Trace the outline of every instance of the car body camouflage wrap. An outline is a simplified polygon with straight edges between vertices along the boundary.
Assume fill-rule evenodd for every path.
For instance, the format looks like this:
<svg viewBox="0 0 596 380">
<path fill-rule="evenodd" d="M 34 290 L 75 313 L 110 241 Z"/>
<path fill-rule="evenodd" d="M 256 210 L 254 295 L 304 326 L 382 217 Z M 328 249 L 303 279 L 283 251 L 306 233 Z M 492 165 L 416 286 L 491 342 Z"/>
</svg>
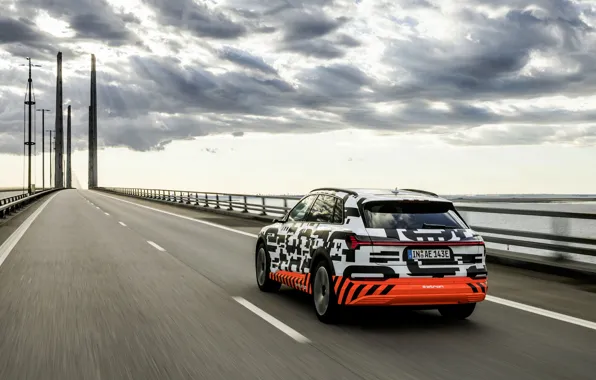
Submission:
<svg viewBox="0 0 596 380">
<path fill-rule="evenodd" d="M 295 221 L 277 222 L 262 228 L 258 235 L 259 241 L 263 242 L 270 257 L 270 278 L 281 283 L 310 293 L 310 272 L 314 269 L 312 263 L 321 254 L 332 264 L 333 282 L 340 301 L 345 304 L 358 301 L 363 302 L 363 296 L 377 296 L 376 300 L 370 297 L 369 304 L 382 303 L 389 296 L 394 295 L 401 284 L 416 284 L 422 289 L 430 289 L 433 285 L 440 289 L 448 288 L 456 278 L 466 292 L 466 302 L 483 300 L 487 290 L 487 272 L 485 260 L 485 246 L 482 238 L 466 225 L 463 229 L 422 229 L 414 230 L 366 228 L 362 213 L 364 203 L 372 201 L 411 201 L 452 202 L 436 196 L 414 191 L 376 192 L 342 190 L 320 190 L 311 192 L 307 196 L 320 194 L 333 196 L 343 201 L 343 217 L 340 224 Z M 431 249 L 438 247 L 451 250 L 450 258 L 426 260 L 407 260 L 407 249 Z M 403 301 L 420 303 L 424 301 Z"/>
</svg>

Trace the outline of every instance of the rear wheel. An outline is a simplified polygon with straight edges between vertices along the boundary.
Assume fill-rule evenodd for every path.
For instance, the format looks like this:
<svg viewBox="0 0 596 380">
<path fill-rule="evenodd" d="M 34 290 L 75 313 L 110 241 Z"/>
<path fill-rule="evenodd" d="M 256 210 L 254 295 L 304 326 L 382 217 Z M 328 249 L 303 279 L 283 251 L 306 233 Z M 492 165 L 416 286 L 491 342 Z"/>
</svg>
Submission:
<svg viewBox="0 0 596 380">
<path fill-rule="evenodd" d="M 330 324 L 338 322 L 339 317 L 339 307 L 336 296 L 334 292 L 329 266 L 326 261 L 320 261 L 314 269 L 314 277 L 312 281 L 313 304 L 316 315 L 321 322 Z"/>
<path fill-rule="evenodd" d="M 269 254 L 266 250 L 264 245 L 260 244 L 257 249 L 255 259 L 255 263 L 256 279 L 260 290 L 264 292 L 277 292 L 281 287 L 281 283 L 273 280 L 269 277 L 270 273 L 270 262 L 271 262 Z"/>
<path fill-rule="evenodd" d="M 475 309 L 477 303 L 470 303 L 468 304 L 450 305 L 441 307 L 438 309 L 440 314 L 445 318 L 451 320 L 464 320 L 471 316 Z"/>
</svg>

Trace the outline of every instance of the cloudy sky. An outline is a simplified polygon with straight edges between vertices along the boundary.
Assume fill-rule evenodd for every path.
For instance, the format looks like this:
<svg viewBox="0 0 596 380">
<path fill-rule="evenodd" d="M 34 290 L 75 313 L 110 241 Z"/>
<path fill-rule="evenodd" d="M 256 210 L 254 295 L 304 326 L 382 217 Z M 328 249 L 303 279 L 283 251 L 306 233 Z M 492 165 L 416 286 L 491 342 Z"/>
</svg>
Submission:
<svg viewBox="0 0 596 380">
<path fill-rule="evenodd" d="M 27 76 L 25 56 L 42 66 L 32 69 L 37 107 L 55 109 L 56 52 L 63 52 L 64 104 L 72 104 L 75 176 L 86 187 L 90 54 L 97 56 L 99 152 L 99 183 L 104 186 L 133 186 L 239 192 L 303 192 L 320 185 L 348 186 L 417 187 L 444 193 L 596 193 L 596 176 L 592 175 L 596 156 L 596 6 L 593 1 L 519 0 L 206 0 L 0 0 L 0 187 L 23 183 L 23 103 Z M 36 183 L 41 183 L 41 155 L 36 156 Z M 37 113 L 38 144 L 41 151 L 41 113 Z M 46 114 L 46 129 L 53 128 L 55 114 Z"/>
</svg>

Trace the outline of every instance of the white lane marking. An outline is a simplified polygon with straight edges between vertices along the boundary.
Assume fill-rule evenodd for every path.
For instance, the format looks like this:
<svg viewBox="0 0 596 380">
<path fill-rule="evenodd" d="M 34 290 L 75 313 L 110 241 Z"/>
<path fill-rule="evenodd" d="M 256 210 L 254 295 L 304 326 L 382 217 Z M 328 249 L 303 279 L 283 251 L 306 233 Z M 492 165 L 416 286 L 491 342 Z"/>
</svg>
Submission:
<svg viewBox="0 0 596 380">
<path fill-rule="evenodd" d="M 110 214 L 106 212 L 105 213 L 104 211 L 105 215 L 109 216 Z"/>
<path fill-rule="evenodd" d="M 97 209 L 100 209 L 100 207 L 96 206 Z"/>
<path fill-rule="evenodd" d="M 5 260 L 10 253 L 34 221 L 47 205 L 58 193 L 56 193 L 48 199 L 17 228 L 0 247 L 0 265 L 2 265 Z"/>
<path fill-rule="evenodd" d="M 256 306 L 245 299 L 241 297 L 233 297 L 233 299 L 249 310 L 295 340 L 300 343 L 310 343 L 310 340 L 295 330 L 280 321 Z"/>
<path fill-rule="evenodd" d="M 126 227 L 126 224 L 120 221 L 119 224 L 125 227 Z"/>
<path fill-rule="evenodd" d="M 178 214 L 147 206 L 106 195 L 95 192 L 95 194 L 122 202 L 127 203 L 139 207 L 148 209 L 165 214 L 177 217 L 191 221 L 203 224 L 222 229 L 228 231 L 255 238 L 258 235 L 238 230 L 231 228 L 218 224 L 196 219 Z"/>
<path fill-rule="evenodd" d="M 493 296 L 487 295 L 485 299 L 488 301 L 536 314 L 572 324 L 588 328 L 596 331 L 596 323 L 589 321 L 570 316 L 528 305 Z"/>
<path fill-rule="evenodd" d="M 151 241 L 147 241 L 149 244 L 155 248 L 160 251 L 165 252 L 165 251 L 166 250 L 157 244 Z"/>
<path fill-rule="evenodd" d="M 592 329 L 596 329 L 594 322 L 587 321 L 566 315 L 538 308 L 528 305 L 492 296 L 487 295 L 485 299 L 490 302 L 499 303 L 503 305 L 551 318 L 570 323 L 575 324 Z M 225 226 L 196 219 L 162 210 L 113 197 L 95 192 L 98 195 L 102 196 L 133 205 L 184 219 L 218 228 L 251 237 L 257 237 L 257 235 L 238 230 L 233 229 Z"/>
</svg>

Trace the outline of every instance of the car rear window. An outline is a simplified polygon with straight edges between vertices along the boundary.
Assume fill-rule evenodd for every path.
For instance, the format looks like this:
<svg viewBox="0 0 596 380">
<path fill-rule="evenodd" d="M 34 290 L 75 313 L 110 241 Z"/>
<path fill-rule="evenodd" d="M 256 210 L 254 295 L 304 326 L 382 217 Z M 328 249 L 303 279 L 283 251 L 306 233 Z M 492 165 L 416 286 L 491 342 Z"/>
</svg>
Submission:
<svg viewBox="0 0 596 380">
<path fill-rule="evenodd" d="M 438 228 L 445 225 L 448 228 L 465 228 L 465 222 L 455 213 L 451 204 L 444 202 L 411 202 L 389 201 L 376 201 L 363 204 L 366 228 L 405 229 Z"/>
</svg>

